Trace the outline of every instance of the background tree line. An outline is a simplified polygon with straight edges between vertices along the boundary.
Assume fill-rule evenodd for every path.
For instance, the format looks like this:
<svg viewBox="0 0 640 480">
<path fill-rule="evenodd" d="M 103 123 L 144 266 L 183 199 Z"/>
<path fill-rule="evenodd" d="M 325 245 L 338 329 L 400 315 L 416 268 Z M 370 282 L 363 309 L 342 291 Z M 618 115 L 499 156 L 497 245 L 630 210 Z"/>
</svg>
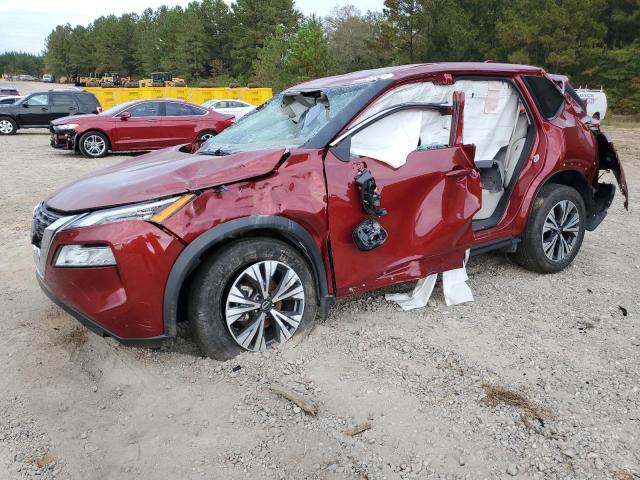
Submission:
<svg viewBox="0 0 640 480">
<path fill-rule="evenodd" d="M 604 86 L 609 95 L 611 107 L 618 113 L 640 113 L 640 0 L 385 0 L 382 12 L 361 12 L 353 6 L 336 7 L 327 18 L 305 17 L 295 8 L 293 0 L 236 0 L 229 6 L 222 0 L 192 1 L 187 7 L 147 9 L 140 15 L 102 16 L 87 26 L 59 25 L 49 35 L 44 56 L 44 70 L 59 75 L 117 70 L 121 75 L 143 78 L 152 71 L 170 71 L 194 84 L 204 79 L 222 84 L 256 82 L 279 90 L 304 79 L 387 65 L 417 62 L 494 60 L 539 65 L 551 72 L 568 74 L 575 85 Z"/>
</svg>

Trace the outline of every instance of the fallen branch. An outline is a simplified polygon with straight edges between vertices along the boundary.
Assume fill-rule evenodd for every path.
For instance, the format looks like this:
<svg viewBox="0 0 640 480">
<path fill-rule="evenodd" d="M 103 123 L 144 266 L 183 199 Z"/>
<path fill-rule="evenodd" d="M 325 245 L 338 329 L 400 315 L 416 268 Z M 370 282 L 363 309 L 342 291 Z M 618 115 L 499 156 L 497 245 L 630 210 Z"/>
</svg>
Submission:
<svg viewBox="0 0 640 480">
<path fill-rule="evenodd" d="M 272 384 L 270 388 L 276 394 L 283 397 L 296 405 L 308 414 L 314 416 L 318 414 L 318 407 L 316 403 L 310 402 L 305 399 L 300 395 L 288 389 L 281 385 L 277 384 Z"/>
<path fill-rule="evenodd" d="M 370 422 L 366 421 L 365 421 L 345 431 L 344 430 L 344 434 L 352 437 L 357 435 L 372 428 L 372 424 Z"/>
</svg>

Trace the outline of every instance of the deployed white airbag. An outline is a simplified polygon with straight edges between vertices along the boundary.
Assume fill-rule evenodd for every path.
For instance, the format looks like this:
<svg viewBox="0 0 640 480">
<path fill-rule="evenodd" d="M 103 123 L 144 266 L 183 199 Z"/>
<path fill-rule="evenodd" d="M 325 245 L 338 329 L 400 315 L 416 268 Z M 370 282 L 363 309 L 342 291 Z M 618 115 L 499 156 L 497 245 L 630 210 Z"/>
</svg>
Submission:
<svg viewBox="0 0 640 480">
<path fill-rule="evenodd" d="M 519 106 L 517 93 L 509 83 L 504 81 L 460 80 L 451 85 L 436 85 L 430 82 L 416 83 L 399 87 L 385 94 L 370 107 L 361 119 L 365 119 L 379 112 L 400 104 L 415 103 L 426 103 L 451 104 L 453 91 L 463 91 L 465 95 L 463 138 L 464 144 L 474 144 L 476 148 L 476 160 L 493 160 L 501 148 L 508 145 L 516 120 Z M 451 116 L 443 116 L 432 110 L 410 110 L 392 114 L 378 121 L 352 137 L 351 153 L 375 159 L 388 164 L 394 168 L 398 168 L 404 164 L 409 153 L 421 147 L 443 146 L 448 144 L 451 124 Z"/>
</svg>

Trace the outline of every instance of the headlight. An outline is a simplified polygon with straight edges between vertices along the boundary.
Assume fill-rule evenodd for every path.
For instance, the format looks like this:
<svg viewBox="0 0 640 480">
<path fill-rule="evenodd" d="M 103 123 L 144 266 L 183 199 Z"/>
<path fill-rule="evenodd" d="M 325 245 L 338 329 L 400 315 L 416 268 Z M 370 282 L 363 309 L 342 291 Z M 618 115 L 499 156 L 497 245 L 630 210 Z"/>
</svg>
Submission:
<svg viewBox="0 0 640 480">
<path fill-rule="evenodd" d="M 192 194 L 189 194 L 181 196 L 173 197 L 157 201 L 141 203 L 127 206 L 96 211 L 85 215 L 65 227 L 65 229 L 92 226 L 126 220 L 148 220 L 156 223 L 160 223 L 167 219 L 190 201 L 196 195 Z"/>
<path fill-rule="evenodd" d="M 67 245 L 64 245 L 59 251 L 55 263 L 55 267 L 89 267 L 112 266 L 116 266 L 116 261 L 110 246 Z"/>
<path fill-rule="evenodd" d="M 72 123 L 68 123 L 70 124 L 64 124 L 58 125 L 55 127 L 59 130 L 73 130 L 78 127 L 78 124 Z"/>
</svg>

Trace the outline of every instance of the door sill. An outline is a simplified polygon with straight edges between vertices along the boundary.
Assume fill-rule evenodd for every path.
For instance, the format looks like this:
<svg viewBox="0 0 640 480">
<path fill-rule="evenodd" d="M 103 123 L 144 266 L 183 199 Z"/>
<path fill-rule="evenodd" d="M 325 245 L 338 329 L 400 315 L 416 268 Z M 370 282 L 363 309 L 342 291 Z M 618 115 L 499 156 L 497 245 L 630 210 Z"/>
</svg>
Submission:
<svg viewBox="0 0 640 480">
<path fill-rule="evenodd" d="M 471 247 L 470 255 L 473 256 L 482 254 L 498 250 L 503 252 L 512 253 L 516 251 L 517 247 L 521 240 L 519 237 L 509 237 L 495 240 L 484 243 L 479 244 L 475 246 Z"/>
</svg>

